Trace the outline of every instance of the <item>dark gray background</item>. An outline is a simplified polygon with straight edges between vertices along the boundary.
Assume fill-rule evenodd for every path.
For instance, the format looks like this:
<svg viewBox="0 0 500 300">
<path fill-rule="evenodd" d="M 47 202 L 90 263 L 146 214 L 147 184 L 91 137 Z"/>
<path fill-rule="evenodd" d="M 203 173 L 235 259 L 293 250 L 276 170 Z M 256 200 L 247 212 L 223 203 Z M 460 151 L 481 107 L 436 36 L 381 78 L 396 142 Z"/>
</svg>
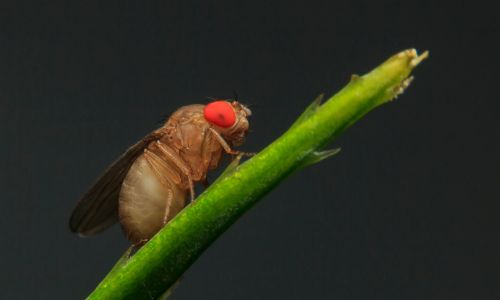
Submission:
<svg viewBox="0 0 500 300">
<path fill-rule="evenodd" d="M 247 2 L 117 1 L 115 6 L 88 1 L 1 2 L 0 10 L 1 236 L 0 299 L 82 299 L 94 288 L 128 245 L 117 226 L 93 239 L 80 239 L 70 233 L 66 225 L 73 205 L 100 173 L 121 152 L 159 124 L 160 119 L 182 105 L 206 102 L 206 96 L 228 98 L 235 89 L 244 103 L 252 104 L 251 132 L 243 149 L 257 152 L 281 134 L 319 92 L 333 93 L 345 84 L 352 73 L 365 73 L 395 52 L 410 47 L 431 51 L 431 58 L 415 71 L 416 81 L 402 97 L 364 117 L 332 145 L 344 148 L 340 155 L 288 178 L 217 240 L 189 270 L 172 299 L 396 299 L 496 299 L 500 298 L 499 195 L 500 172 L 498 114 L 499 21 L 495 9 L 479 2 L 385 1 Z"/>
</svg>

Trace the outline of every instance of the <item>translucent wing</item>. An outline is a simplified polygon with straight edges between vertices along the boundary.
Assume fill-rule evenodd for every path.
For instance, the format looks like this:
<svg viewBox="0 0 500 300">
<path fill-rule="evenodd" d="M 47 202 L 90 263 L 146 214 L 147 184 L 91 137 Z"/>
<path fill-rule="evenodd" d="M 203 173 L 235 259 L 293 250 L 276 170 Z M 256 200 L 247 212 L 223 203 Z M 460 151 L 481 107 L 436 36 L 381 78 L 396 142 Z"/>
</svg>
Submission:
<svg viewBox="0 0 500 300">
<path fill-rule="evenodd" d="M 93 186 L 86 192 L 73 211 L 70 220 L 69 224 L 71 231 L 79 234 L 83 236 L 88 236 L 93 235 L 102 231 L 118 221 L 118 211 L 119 195 L 122 183 L 132 164 L 148 145 L 151 142 L 160 138 L 162 133 L 155 131 L 144 138 L 130 148 L 114 162 L 110 165 Z"/>
</svg>

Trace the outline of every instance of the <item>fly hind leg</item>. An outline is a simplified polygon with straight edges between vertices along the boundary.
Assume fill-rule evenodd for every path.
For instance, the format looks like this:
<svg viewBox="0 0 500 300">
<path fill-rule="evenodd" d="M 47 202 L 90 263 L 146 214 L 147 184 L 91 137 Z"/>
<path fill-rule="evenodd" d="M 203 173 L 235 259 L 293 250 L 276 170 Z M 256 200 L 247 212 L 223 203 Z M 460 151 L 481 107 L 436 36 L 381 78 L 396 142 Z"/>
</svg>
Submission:
<svg viewBox="0 0 500 300">
<path fill-rule="evenodd" d="M 175 184 L 180 182 L 180 177 L 173 173 L 168 167 L 163 160 L 159 157 L 153 152 L 145 149 L 144 156 L 149 165 L 160 182 L 166 189 L 168 194 L 167 194 L 165 202 L 165 208 L 163 216 L 162 225 L 163 227 L 168 221 L 168 217 L 172 203 L 174 195 L 169 182 L 168 177 Z"/>
</svg>

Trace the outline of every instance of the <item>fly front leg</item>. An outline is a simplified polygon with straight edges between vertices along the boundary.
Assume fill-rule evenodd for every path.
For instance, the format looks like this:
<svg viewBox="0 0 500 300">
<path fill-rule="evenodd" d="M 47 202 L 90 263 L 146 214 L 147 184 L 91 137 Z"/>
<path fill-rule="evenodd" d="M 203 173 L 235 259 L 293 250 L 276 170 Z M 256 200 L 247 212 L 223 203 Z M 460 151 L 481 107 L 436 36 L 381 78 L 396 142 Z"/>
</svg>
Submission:
<svg viewBox="0 0 500 300">
<path fill-rule="evenodd" d="M 190 193 L 190 202 L 194 202 L 194 186 L 192 176 L 192 172 L 190 168 L 178 154 L 167 146 L 158 140 L 156 144 L 159 150 L 167 157 L 168 157 L 173 164 L 180 169 L 183 174 L 187 177 Z"/>
<path fill-rule="evenodd" d="M 256 154 L 254 153 L 250 153 L 234 150 L 233 150 L 220 134 L 215 129 L 211 128 L 209 128 L 210 132 L 212 132 L 212 133 L 216 139 L 223 148 L 226 153 L 231 155 L 235 155 L 236 156 L 242 154 L 240 155 L 249 156 L 253 156 Z"/>
</svg>

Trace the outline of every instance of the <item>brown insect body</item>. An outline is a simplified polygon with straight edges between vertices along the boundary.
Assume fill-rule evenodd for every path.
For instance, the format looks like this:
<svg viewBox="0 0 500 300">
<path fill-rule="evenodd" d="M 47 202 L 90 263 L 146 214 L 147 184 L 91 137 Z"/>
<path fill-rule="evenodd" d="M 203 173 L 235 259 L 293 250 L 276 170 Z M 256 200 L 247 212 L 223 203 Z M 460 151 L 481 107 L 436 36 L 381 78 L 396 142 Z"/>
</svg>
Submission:
<svg viewBox="0 0 500 300">
<path fill-rule="evenodd" d="M 230 147 L 242 145 L 249 126 L 247 119 L 251 111 L 234 100 L 229 104 L 235 115 L 234 125 L 226 128 L 217 125 L 206 119 L 205 105 L 191 105 L 182 107 L 175 112 L 162 127 L 147 136 L 141 141 L 132 147 L 110 167 L 84 196 L 75 209 L 70 221 L 70 229 L 83 235 L 92 235 L 103 230 L 115 222 L 118 218 L 127 238 L 135 244 L 140 244 L 149 239 L 186 206 L 188 197 L 194 198 L 193 185 L 198 182 L 205 182 L 208 171 L 217 168 L 224 153 L 236 154 Z"/>
</svg>

